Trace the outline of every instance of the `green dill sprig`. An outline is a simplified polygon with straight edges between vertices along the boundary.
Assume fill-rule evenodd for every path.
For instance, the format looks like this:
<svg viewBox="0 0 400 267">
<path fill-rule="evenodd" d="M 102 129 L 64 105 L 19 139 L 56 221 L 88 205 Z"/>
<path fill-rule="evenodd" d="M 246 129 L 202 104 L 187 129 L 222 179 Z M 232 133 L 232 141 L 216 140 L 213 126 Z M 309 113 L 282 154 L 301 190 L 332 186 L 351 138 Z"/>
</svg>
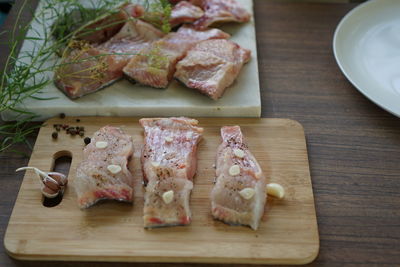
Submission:
<svg viewBox="0 0 400 267">
<path fill-rule="evenodd" d="M 0 34 L 10 34 L 8 46 L 10 50 L 5 65 L 0 74 L 0 112 L 13 111 L 15 115 L 12 122 L 3 123 L 0 127 L 0 152 L 11 151 L 14 144 L 25 143 L 30 147 L 27 138 L 30 134 L 35 133 L 40 126 L 29 122 L 38 118 L 37 114 L 27 111 L 23 107 L 24 101 L 29 98 L 45 101 L 52 100 L 41 91 L 53 81 L 53 72 L 64 65 L 79 63 L 80 59 L 75 62 L 63 62 L 63 58 L 55 55 L 62 54 L 68 43 L 76 37 L 77 33 L 81 36 L 99 30 L 103 27 L 107 27 L 111 25 L 102 25 L 93 29 L 86 29 L 82 32 L 82 27 L 88 22 L 95 20 L 102 16 L 106 16 L 115 12 L 118 7 L 127 2 L 126 0 L 87 0 L 84 6 L 80 0 L 41 0 L 39 9 L 33 16 L 31 23 L 21 26 L 21 19 L 23 11 L 27 6 L 28 0 L 23 0 L 20 10 L 18 10 L 15 24 L 11 32 L 4 32 Z M 158 25 L 165 33 L 170 31 L 169 21 L 171 7 L 167 0 L 156 0 L 151 3 L 145 0 L 144 4 L 149 8 L 147 12 L 154 12 L 159 15 Z M 30 42 L 32 50 L 19 52 L 18 48 L 25 42 Z M 96 57 L 110 55 L 110 54 L 96 55 Z M 27 33 L 34 33 L 28 37 Z M 31 27 L 34 22 L 36 27 Z M 49 25 L 51 21 L 55 22 Z"/>
</svg>

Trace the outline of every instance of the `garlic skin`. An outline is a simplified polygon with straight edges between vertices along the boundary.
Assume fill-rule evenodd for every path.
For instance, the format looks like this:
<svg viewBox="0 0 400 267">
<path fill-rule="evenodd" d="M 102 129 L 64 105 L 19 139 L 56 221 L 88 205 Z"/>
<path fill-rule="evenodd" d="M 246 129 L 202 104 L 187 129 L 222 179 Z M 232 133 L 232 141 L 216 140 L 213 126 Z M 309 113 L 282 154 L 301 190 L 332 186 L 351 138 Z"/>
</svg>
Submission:
<svg viewBox="0 0 400 267">
<path fill-rule="evenodd" d="M 16 170 L 16 172 L 26 170 L 33 170 L 39 178 L 41 181 L 41 191 L 44 196 L 48 198 L 53 198 L 57 197 L 59 193 L 63 193 L 66 185 L 68 184 L 67 176 L 61 173 L 55 172 L 49 172 L 47 173 L 37 168 L 33 167 L 21 167 Z"/>
</svg>

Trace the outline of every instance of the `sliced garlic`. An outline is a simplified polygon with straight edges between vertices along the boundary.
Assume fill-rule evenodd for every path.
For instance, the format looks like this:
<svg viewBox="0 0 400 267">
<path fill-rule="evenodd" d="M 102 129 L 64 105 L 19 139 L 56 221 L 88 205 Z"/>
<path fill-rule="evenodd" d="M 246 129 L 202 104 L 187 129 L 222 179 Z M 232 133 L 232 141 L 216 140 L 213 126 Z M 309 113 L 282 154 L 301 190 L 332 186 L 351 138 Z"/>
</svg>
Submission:
<svg viewBox="0 0 400 267">
<path fill-rule="evenodd" d="M 153 161 L 152 160 L 151 165 L 156 168 L 160 166 L 160 162 Z"/>
<path fill-rule="evenodd" d="M 233 152 L 235 156 L 239 158 L 243 158 L 245 154 L 243 150 L 239 149 L 234 149 Z"/>
<path fill-rule="evenodd" d="M 174 192 L 173 190 L 169 190 L 169 191 L 163 193 L 162 197 L 164 202 L 167 204 L 171 203 L 173 200 L 174 196 Z"/>
<path fill-rule="evenodd" d="M 97 148 L 101 148 L 102 149 L 107 147 L 108 145 L 108 143 L 104 141 L 98 141 L 98 143 L 97 141 L 95 145 Z"/>
<path fill-rule="evenodd" d="M 247 200 L 251 199 L 255 194 L 255 190 L 252 188 L 245 188 L 243 189 L 239 192 L 240 196 Z"/>
<path fill-rule="evenodd" d="M 108 165 L 107 168 L 111 173 L 115 174 L 119 173 L 122 169 L 121 166 L 117 165 Z"/>
<path fill-rule="evenodd" d="M 165 141 L 168 142 L 168 143 L 173 141 L 173 138 L 171 136 L 167 136 L 166 138 L 165 136 Z"/>
<path fill-rule="evenodd" d="M 232 165 L 229 169 L 229 173 L 231 176 L 235 176 L 239 174 L 240 174 L 240 167 L 237 165 Z"/>
<path fill-rule="evenodd" d="M 280 184 L 274 183 L 269 183 L 271 184 L 267 184 L 266 189 L 268 195 L 281 199 L 284 197 L 285 193 L 284 189 Z"/>
</svg>

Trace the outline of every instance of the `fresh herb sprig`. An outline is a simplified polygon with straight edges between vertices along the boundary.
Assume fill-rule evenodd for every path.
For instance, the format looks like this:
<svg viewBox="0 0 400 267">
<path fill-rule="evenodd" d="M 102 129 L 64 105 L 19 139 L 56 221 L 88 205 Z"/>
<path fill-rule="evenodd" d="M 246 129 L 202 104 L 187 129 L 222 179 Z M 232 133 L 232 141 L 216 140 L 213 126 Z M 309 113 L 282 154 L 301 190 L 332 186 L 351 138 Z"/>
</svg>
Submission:
<svg viewBox="0 0 400 267">
<path fill-rule="evenodd" d="M 79 10 L 80 25 L 97 18 L 115 12 L 115 8 L 128 1 L 125 0 L 88 0 L 84 6 L 80 0 L 42 0 L 40 9 L 34 15 L 32 21 L 37 25 L 33 28 L 31 23 L 21 27 L 22 15 L 23 11 L 27 6 L 29 0 L 23 0 L 20 10 L 18 10 L 15 24 L 11 32 L 4 32 L 0 33 L 10 35 L 8 44 L 10 51 L 5 64 L 0 73 L 0 112 L 13 111 L 15 115 L 12 122 L 0 124 L 0 153 L 11 149 L 16 143 L 26 143 L 30 147 L 26 137 L 37 131 L 38 125 L 29 123 L 38 118 L 38 115 L 23 108 L 23 102 L 29 98 L 44 101 L 53 99 L 45 96 L 42 90 L 52 82 L 52 74 L 62 63 L 60 58 L 55 55 L 63 50 L 68 42 L 72 39 L 80 28 L 72 26 L 77 22 L 76 17 L 65 15 L 74 10 Z M 155 0 L 151 4 L 146 0 L 145 4 L 153 10 L 164 11 L 162 27 L 164 31 L 169 31 L 167 20 L 170 15 L 170 7 L 166 0 Z M 19 53 L 19 48 L 24 41 L 32 43 L 32 50 Z M 27 36 L 27 32 L 34 32 L 33 36 Z M 53 25 L 49 25 L 49 21 L 56 21 Z M 40 27 L 40 31 L 36 27 Z M 100 30 L 96 28 L 92 30 Z"/>
</svg>

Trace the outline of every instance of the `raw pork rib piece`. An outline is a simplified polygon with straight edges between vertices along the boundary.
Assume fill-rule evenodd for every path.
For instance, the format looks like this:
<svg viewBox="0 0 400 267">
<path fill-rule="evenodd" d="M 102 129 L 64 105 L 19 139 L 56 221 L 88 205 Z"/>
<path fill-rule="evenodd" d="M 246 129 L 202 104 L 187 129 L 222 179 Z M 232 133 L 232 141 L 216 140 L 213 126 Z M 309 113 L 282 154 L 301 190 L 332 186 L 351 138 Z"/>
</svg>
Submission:
<svg viewBox="0 0 400 267">
<path fill-rule="evenodd" d="M 88 44 L 78 44 L 77 47 L 66 53 L 63 57 L 62 63 L 55 71 L 54 78 L 54 82 L 57 87 L 70 98 L 74 99 L 99 90 L 111 84 L 121 78 L 123 74 L 122 69 L 125 64 L 104 50 L 97 49 Z"/>
<path fill-rule="evenodd" d="M 176 70 L 175 77 L 185 84 L 187 87 L 196 89 L 215 100 L 222 96 L 226 88 L 232 84 L 237 77 L 244 64 L 250 60 L 251 51 L 243 48 L 231 41 L 221 39 L 219 40 L 207 40 L 201 42 L 188 51 L 186 57 L 176 64 Z"/>
<path fill-rule="evenodd" d="M 142 49 L 149 45 L 153 42 L 163 37 L 165 34 L 160 31 L 150 24 L 139 20 L 133 20 L 125 23 L 124 27 L 112 38 L 106 42 L 98 46 L 97 48 L 107 51 L 110 53 L 126 54 L 124 55 L 114 55 L 117 61 L 121 61 L 121 64 L 126 65 L 130 59 Z"/>
<path fill-rule="evenodd" d="M 129 62 L 123 70 L 128 77 L 142 84 L 158 88 L 163 88 L 167 87 L 174 74 L 176 63 L 185 56 L 186 52 L 199 41 L 210 39 L 229 38 L 229 35 L 218 29 L 211 29 L 204 31 L 198 31 L 186 26 L 182 26 L 176 33 L 169 33 L 164 38 L 152 43 L 149 47 L 142 50 L 139 55 L 134 56 Z"/>
<path fill-rule="evenodd" d="M 145 144 L 143 148 L 141 161 L 144 178 L 144 182 L 146 186 L 144 210 L 144 227 L 148 228 L 181 225 L 188 225 L 191 221 L 191 214 L 189 206 L 189 199 L 193 184 L 192 180 L 197 168 L 197 146 L 201 138 L 203 128 L 197 127 L 198 121 L 193 119 L 185 118 L 156 118 L 152 119 L 141 119 L 140 124 L 144 127 L 145 137 Z"/>
<path fill-rule="evenodd" d="M 103 199 L 123 201 L 126 202 L 132 202 L 133 198 L 133 177 L 127 166 L 130 159 L 133 153 L 133 145 L 131 137 L 123 133 L 121 129 L 109 126 L 105 126 L 95 133 L 90 143 L 84 149 L 83 153 L 84 159 L 80 164 L 77 169 L 76 177 L 74 181 L 74 185 L 78 198 L 78 204 L 80 208 L 86 208 Z"/>
<path fill-rule="evenodd" d="M 201 7 L 205 12 L 204 16 L 195 22 L 194 21 L 194 26 L 200 29 L 204 29 L 210 26 L 215 23 L 226 22 L 246 22 L 250 20 L 251 14 L 247 11 L 242 6 L 238 1 L 234 0 L 191 0 L 191 4 L 192 3 Z"/>
<path fill-rule="evenodd" d="M 216 183 L 211 193 L 212 207 L 212 215 L 217 219 L 233 225 L 247 225 L 255 230 L 258 228 L 260 220 L 264 212 L 264 208 L 266 200 L 266 179 L 257 161 L 243 142 L 243 136 L 239 126 L 226 126 L 221 128 L 222 144 L 218 147 L 216 166 Z"/>
<path fill-rule="evenodd" d="M 164 34 L 160 31 L 148 23 L 137 20 L 128 21 L 116 35 L 106 42 L 100 45 L 90 45 L 84 42 L 76 42 L 78 47 L 73 47 L 73 50 L 64 56 L 63 63 L 55 72 L 55 85 L 68 96 L 73 99 L 99 90 L 122 78 L 123 74 L 122 70 L 133 55 L 138 53 L 142 49 L 150 44 L 154 41 L 160 39 Z M 112 55 L 117 53 L 127 55 Z"/>
<path fill-rule="evenodd" d="M 192 23 L 203 16 L 204 14 L 203 10 L 200 8 L 186 1 L 181 1 L 176 5 L 172 8 L 170 19 L 170 23 L 172 27 L 185 23 Z"/>
</svg>

